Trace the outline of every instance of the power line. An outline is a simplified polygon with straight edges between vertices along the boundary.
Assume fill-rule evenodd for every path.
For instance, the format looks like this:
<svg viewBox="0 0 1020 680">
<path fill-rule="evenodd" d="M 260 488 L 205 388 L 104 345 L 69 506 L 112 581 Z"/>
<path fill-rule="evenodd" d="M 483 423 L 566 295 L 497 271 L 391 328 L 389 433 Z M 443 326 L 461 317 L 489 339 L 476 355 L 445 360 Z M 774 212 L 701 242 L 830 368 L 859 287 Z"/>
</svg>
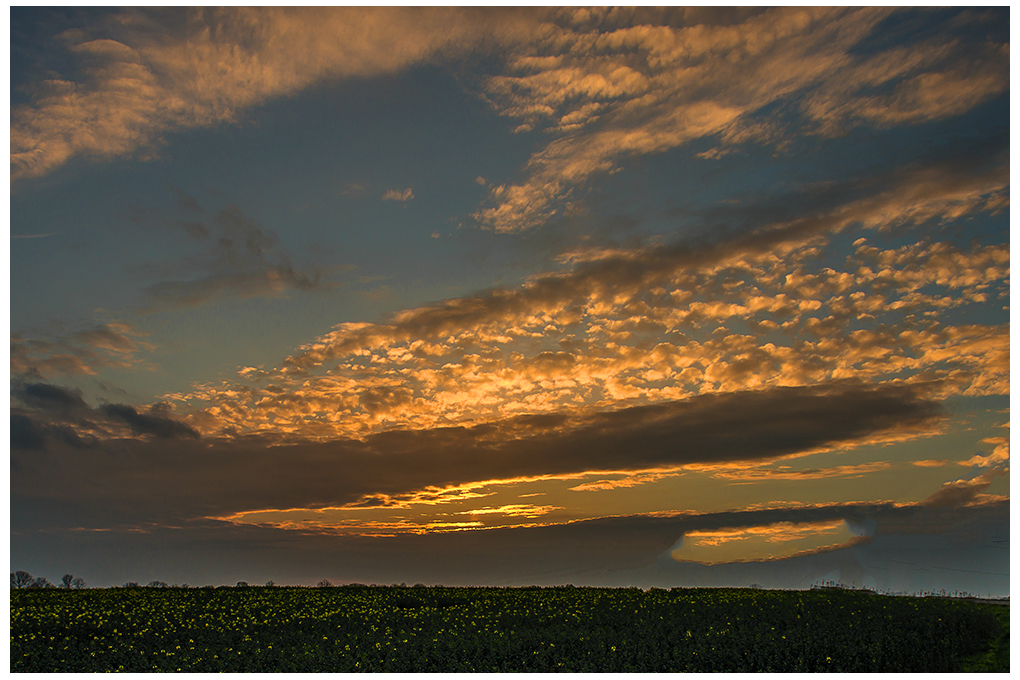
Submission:
<svg viewBox="0 0 1020 680">
<path fill-rule="evenodd" d="M 1010 575 L 996 572 L 990 572 L 942 567 L 933 565 L 929 567 L 920 567 L 915 563 L 893 560 L 889 560 L 892 562 L 911 566 L 923 571 L 931 568 L 961 572 L 1003 576 L 1008 576 Z"/>
<path fill-rule="evenodd" d="M 996 572 L 990 572 L 970 570 L 958 569 L 944 567 L 934 566 L 931 568 L 939 569 L 962 572 L 969 573 L 973 573 L 990 575 L 1009 576 L 1009 574 L 1005 574 Z"/>
</svg>

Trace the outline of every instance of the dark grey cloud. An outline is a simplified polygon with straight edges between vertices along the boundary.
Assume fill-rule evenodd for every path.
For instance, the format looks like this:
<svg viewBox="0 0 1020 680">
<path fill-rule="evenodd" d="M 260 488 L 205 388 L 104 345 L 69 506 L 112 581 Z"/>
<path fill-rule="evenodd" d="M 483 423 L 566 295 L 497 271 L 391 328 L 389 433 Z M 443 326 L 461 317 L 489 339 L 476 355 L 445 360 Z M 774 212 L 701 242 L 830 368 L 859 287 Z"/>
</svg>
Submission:
<svg viewBox="0 0 1020 680">
<path fill-rule="evenodd" d="M 119 420 L 127 424 L 135 434 L 144 435 L 151 435 L 165 439 L 186 438 L 199 439 L 199 433 L 186 424 L 165 416 L 151 413 L 139 413 L 134 407 L 120 404 L 105 404 L 99 410 L 111 419 Z"/>
<path fill-rule="evenodd" d="M 108 403 L 94 409 L 85 402 L 79 392 L 46 383 L 20 383 L 13 389 L 13 395 L 31 408 L 25 409 L 17 408 L 12 410 L 12 429 L 11 444 L 13 449 L 46 449 L 47 440 L 60 443 L 75 449 L 95 447 L 98 443 L 97 434 L 107 440 L 125 425 L 136 435 L 170 439 L 186 438 L 199 439 L 199 433 L 187 424 L 172 418 L 168 404 L 159 403 L 149 407 L 148 412 L 139 412 L 135 407 L 123 404 Z"/>
<path fill-rule="evenodd" d="M 23 464 L 12 482 L 24 497 L 55 493 L 81 507 L 74 520 L 94 528 L 131 522 L 170 522 L 256 509 L 342 505 L 381 495 L 404 499 L 419 490 L 486 480 L 595 471 L 636 470 L 682 465 L 766 460 L 832 445 L 848 444 L 891 430 L 924 431 L 944 416 L 940 406 L 909 386 L 867 387 L 853 382 L 817 386 L 701 396 L 682 401 L 631 408 L 574 419 L 563 416 L 521 417 L 478 426 L 382 432 L 362 440 L 292 443 L 252 436 L 230 440 L 197 440 L 188 427 L 163 416 L 140 414 L 130 407 L 109 404 L 99 409 L 105 416 L 126 422 L 139 434 L 156 435 L 154 440 L 117 439 L 104 442 L 101 450 L 61 457 L 58 446 L 51 447 L 52 464 L 41 467 L 15 449 L 11 455 Z M 129 514 L 119 514 L 118 506 L 132 508 Z"/>
<path fill-rule="evenodd" d="M 11 443 L 12 447 L 24 449 L 34 450 L 43 449 L 45 442 L 45 430 L 28 417 L 20 414 L 11 414 Z"/>
<path fill-rule="evenodd" d="M 72 411 L 83 411 L 89 409 L 79 390 L 72 391 L 58 386 L 44 383 L 25 383 L 14 392 L 20 399 L 30 406 L 44 410 L 65 412 Z"/>
<path fill-rule="evenodd" d="M 47 440 L 56 441 L 72 449 L 81 449 L 97 447 L 98 443 L 96 437 L 90 434 L 81 434 L 74 428 L 68 425 L 39 422 L 26 415 L 19 413 L 11 413 L 11 443 L 12 449 L 21 449 L 33 451 L 40 451 L 47 448 Z"/>
</svg>

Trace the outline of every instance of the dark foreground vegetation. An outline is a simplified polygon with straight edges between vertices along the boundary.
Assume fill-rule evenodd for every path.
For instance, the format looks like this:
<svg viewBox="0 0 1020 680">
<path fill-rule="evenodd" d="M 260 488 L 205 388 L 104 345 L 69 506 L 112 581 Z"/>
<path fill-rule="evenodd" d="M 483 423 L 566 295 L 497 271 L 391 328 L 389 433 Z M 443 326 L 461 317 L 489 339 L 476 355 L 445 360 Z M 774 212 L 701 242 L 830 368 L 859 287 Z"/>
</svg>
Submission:
<svg viewBox="0 0 1020 680">
<path fill-rule="evenodd" d="M 745 589 L 679 589 L 517 588 L 371 587 L 344 586 L 315 588 L 273 587 L 197 588 L 33 589 L 11 590 L 11 671 L 110 671 L 351 672 L 562 671 L 585 672 L 773 671 L 908 672 L 1008 671 L 1008 607 L 935 598 L 896 597 L 840 590 L 776 591 Z"/>
</svg>

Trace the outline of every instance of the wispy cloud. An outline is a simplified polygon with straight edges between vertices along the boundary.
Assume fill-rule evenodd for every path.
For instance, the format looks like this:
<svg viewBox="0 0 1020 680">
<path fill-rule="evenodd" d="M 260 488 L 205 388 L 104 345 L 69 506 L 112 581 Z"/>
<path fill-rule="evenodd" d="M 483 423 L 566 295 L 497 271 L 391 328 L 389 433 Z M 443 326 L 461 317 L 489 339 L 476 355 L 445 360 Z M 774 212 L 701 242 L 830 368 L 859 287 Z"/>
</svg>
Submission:
<svg viewBox="0 0 1020 680">
<path fill-rule="evenodd" d="M 580 191 L 596 177 L 615 171 L 627 157 L 661 153 L 700 138 L 718 138 L 724 147 L 750 142 L 784 145 L 793 139 L 790 130 L 817 135 L 836 134 L 847 126 L 918 123 L 961 113 L 1008 89 L 1008 44 L 975 43 L 950 38 L 863 55 L 855 49 L 893 11 L 885 8 L 779 8 L 746 13 L 737 9 L 694 24 L 681 17 L 656 25 L 632 23 L 635 10 L 561 10 L 542 37 L 522 47 L 510 65 L 510 74 L 490 77 L 485 88 L 504 114 L 521 120 L 522 129 L 541 127 L 556 136 L 529 159 L 522 182 L 492 187 L 488 205 L 475 215 L 480 223 L 498 231 L 520 231 L 574 210 Z M 975 13 L 959 20 L 980 24 L 991 19 Z M 786 118 L 799 110 L 801 126 Z"/>
<path fill-rule="evenodd" d="M 864 463 L 823 468 L 810 468 L 798 470 L 789 469 L 789 466 L 780 466 L 776 468 L 754 468 L 731 470 L 722 470 L 712 473 L 716 477 L 741 481 L 803 481 L 830 478 L 848 478 L 861 477 L 876 472 L 889 469 L 893 464 L 887 461 Z"/>
<path fill-rule="evenodd" d="M 210 227 L 203 222 L 189 222 L 184 225 L 189 234 L 204 239 L 210 235 L 211 246 L 205 255 L 191 258 L 178 265 L 163 265 L 159 270 L 184 276 L 151 284 L 145 290 L 146 304 L 142 311 L 155 311 L 169 307 L 183 307 L 200 305 L 218 297 L 273 297 L 290 290 L 309 291 L 320 286 L 320 274 L 316 271 L 303 272 L 295 269 L 276 235 L 246 216 L 234 205 L 216 212 Z M 146 267 L 144 271 L 149 272 L 154 268 Z"/>
<path fill-rule="evenodd" d="M 383 195 L 382 200 L 387 201 L 391 201 L 406 202 L 412 200 L 414 197 L 411 186 L 403 190 L 390 189 Z"/>
<path fill-rule="evenodd" d="M 59 332 L 51 335 L 31 337 L 24 334 L 15 334 L 11 336 L 10 367 L 12 375 L 26 379 L 40 379 L 58 376 L 83 375 L 95 375 L 100 369 L 114 367 L 147 366 L 142 354 L 155 348 L 143 339 L 146 335 L 122 321 L 88 326 L 82 330 Z"/>
<path fill-rule="evenodd" d="M 114 13 L 99 25 L 68 30 L 60 36 L 80 76 L 51 74 L 35 84 L 32 103 L 13 107 L 11 125 L 11 180 L 45 174 L 77 155 L 103 159 L 143 152 L 151 155 L 172 131 L 238 121 L 247 107 L 292 94 L 324 80 L 389 73 L 422 62 L 434 60 L 484 41 L 515 39 L 532 20 L 533 12 L 484 11 L 467 8 L 222 8 L 129 9 Z"/>
</svg>

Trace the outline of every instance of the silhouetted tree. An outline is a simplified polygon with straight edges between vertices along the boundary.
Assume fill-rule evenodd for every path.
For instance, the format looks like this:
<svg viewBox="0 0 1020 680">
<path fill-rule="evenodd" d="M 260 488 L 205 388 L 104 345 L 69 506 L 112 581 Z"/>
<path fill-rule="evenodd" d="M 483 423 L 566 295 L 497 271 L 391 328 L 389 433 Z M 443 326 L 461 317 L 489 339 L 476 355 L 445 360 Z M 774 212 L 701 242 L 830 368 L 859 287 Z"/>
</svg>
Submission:
<svg viewBox="0 0 1020 680">
<path fill-rule="evenodd" d="M 85 580 L 80 577 L 75 577 L 72 581 L 70 585 L 71 589 L 85 589 L 87 586 Z"/>
<path fill-rule="evenodd" d="M 20 589 L 29 587 L 33 581 L 33 577 L 28 572 L 22 571 L 17 571 L 11 574 L 11 587 Z"/>
<path fill-rule="evenodd" d="M 31 582 L 28 586 L 30 588 L 54 588 L 55 586 L 48 581 L 45 577 L 38 577 Z"/>
<path fill-rule="evenodd" d="M 248 582 L 242 581 L 238 581 L 235 587 L 241 588 L 245 588 L 249 586 Z"/>
<path fill-rule="evenodd" d="M 169 587 L 167 583 L 162 581 L 154 580 L 149 583 L 147 587 L 154 588 L 165 588 Z"/>
<path fill-rule="evenodd" d="M 331 587 L 332 585 L 330 581 L 326 579 L 322 579 L 317 585 L 319 587 Z"/>
<path fill-rule="evenodd" d="M 70 589 L 72 583 L 74 578 L 72 574 L 63 574 L 61 581 L 61 587 L 65 589 Z"/>
</svg>

